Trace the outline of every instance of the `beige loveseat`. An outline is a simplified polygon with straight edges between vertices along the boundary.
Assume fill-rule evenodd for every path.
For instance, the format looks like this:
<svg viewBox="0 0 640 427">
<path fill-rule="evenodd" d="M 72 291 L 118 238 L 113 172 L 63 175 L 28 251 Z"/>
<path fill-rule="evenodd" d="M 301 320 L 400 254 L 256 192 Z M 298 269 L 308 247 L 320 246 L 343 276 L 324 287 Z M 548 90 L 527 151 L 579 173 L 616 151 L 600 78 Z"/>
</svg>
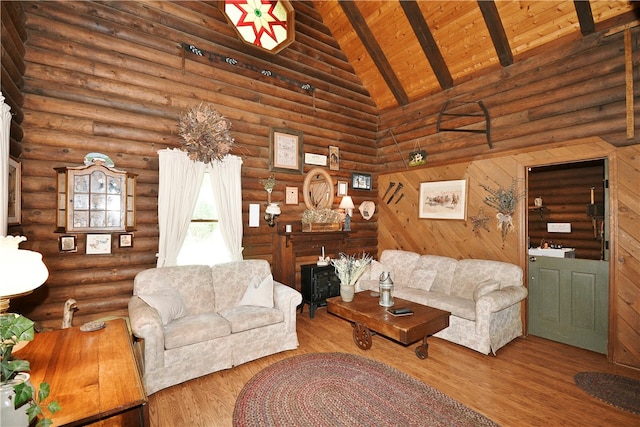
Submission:
<svg viewBox="0 0 640 427">
<path fill-rule="evenodd" d="M 434 335 L 485 354 L 494 353 L 515 338 L 522 335 L 521 302 L 527 297 L 528 291 L 523 285 L 523 272 L 519 266 L 508 263 L 489 260 L 468 259 L 458 260 L 447 257 L 431 255 L 421 255 L 413 252 L 398 250 L 383 250 L 379 261 L 373 261 L 369 269 L 358 282 L 356 290 L 378 290 L 378 276 L 383 271 L 390 271 L 394 286 L 394 296 L 451 312 L 450 326 Z"/>
<path fill-rule="evenodd" d="M 133 334 L 144 341 L 144 381 L 148 395 L 164 388 L 220 370 L 229 368 L 274 353 L 297 348 L 298 344 L 296 329 L 296 308 L 303 298 L 299 292 L 272 279 L 269 262 L 262 260 L 245 260 L 210 267 L 201 265 L 154 268 L 138 273 L 134 281 L 133 297 L 129 300 L 129 315 Z"/>
</svg>

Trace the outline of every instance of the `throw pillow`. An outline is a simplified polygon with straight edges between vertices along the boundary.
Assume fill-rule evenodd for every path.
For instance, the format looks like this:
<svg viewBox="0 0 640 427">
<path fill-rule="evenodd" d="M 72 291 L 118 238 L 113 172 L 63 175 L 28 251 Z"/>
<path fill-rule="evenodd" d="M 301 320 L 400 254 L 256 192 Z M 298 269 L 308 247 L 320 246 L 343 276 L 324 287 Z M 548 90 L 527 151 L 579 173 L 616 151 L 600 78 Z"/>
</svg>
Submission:
<svg viewBox="0 0 640 427">
<path fill-rule="evenodd" d="M 257 306 L 270 308 L 274 308 L 273 289 L 273 277 L 270 273 L 266 278 L 261 280 L 258 276 L 253 276 L 239 304 L 242 306 Z"/>
<path fill-rule="evenodd" d="M 415 268 L 411 273 L 409 282 L 406 287 L 417 289 L 420 289 L 426 291 L 430 291 L 433 284 L 437 275 L 437 270 L 430 270 L 419 268 Z"/>
<path fill-rule="evenodd" d="M 488 280 L 480 283 L 476 286 L 473 293 L 473 297 L 474 301 L 476 301 L 485 295 L 496 290 L 500 290 L 500 283 L 493 281 Z"/>
<path fill-rule="evenodd" d="M 171 290 L 167 289 L 156 294 L 140 295 L 137 296 L 159 312 L 163 325 L 167 324 L 174 319 L 180 318 L 186 315 L 187 311 L 183 303 L 181 296 L 177 290 Z"/>
<path fill-rule="evenodd" d="M 369 275 L 369 279 L 378 281 L 382 273 L 386 271 L 390 272 L 393 280 L 394 273 L 392 269 L 376 260 L 372 260 L 370 266 Z"/>
</svg>

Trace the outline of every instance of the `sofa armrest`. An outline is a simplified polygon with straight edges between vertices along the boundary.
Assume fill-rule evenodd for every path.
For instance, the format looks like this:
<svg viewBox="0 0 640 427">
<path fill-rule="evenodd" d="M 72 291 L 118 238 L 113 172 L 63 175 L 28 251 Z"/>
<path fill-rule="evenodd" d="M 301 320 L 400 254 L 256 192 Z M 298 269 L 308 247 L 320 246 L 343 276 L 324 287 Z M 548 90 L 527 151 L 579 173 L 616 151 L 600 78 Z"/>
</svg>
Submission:
<svg viewBox="0 0 640 427">
<path fill-rule="evenodd" d="M 519 286 L 510 286 L 494 291 L 487 294 L 478 299 L 476 303 L 476 310 L 478 313 L 478 307 L 481 306 L 488 308 L 489 312 L 497 312 L 512 305 L 521 301 L 527 297 L 528 293 L 527 287 Z"/>
<path fill-rule="evenodd" d="M 280 310 L 284 313 L 284 319 L 287 332 L 291 332 L 295 331 L 297 307 L 302 303 L 302 295 L 297 290 L 274 280 L 274 307 Z"/>
<path fill-rule="evenodd" d="M 129 301 L 128 310 L 132 331 L 137 338 L 143 339 L 145 360 L 144 361 L 144 368 L 145 372 L 155 370 L 164 367 L 164 329 L 160 315 L 157 310 L 150 306 L 137 296 L 133 296 Z"/>
<path fill-rule="evenodd" d="M 476 302 L 476 333 L 489 333 L 491 317 L 492 313 L 495 313 L 519 303 L 527 297 L 528 293 L 527 287 L 519 286 L 510 286 L 489 293 L 479 298 Z"/>
</svg>

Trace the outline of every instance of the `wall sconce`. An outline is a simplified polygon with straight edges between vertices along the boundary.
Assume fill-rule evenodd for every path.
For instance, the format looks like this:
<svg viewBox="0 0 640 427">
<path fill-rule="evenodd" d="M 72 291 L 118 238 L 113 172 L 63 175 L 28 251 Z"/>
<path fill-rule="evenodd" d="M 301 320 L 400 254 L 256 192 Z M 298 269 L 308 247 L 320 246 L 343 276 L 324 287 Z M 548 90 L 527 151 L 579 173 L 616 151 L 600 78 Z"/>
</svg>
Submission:
<svg viewBox="0 0 640 427">
<path fill-rule="evenodd" d="M 281 214 L 281 209 L 277 203 L 270 203 L 266 208 L 264 218 L 270 227 L 274 227 L 276 218 Z"/>
<path fill-rule="evenodd" d="M 275 227 L 275 218 L 281 214 L 281 209 L 277 203 L 271 203 L 271 195 L 274 188 L 276 184 L 276 180 L 274 176 L 271 176 L 268 178 L 260 181 L 264 186 L 265 191 L 267 191 L 267 206 L 265 212 L 264 218 L 270 227 Z"/>
<path fill-rule="evenodd" d="M 350 226 L 351 220 L 355 206 L 351 197 L 352 196 L 344 196 L 341 201 L 339 205 L 339 209 L 345 209 L 346 214 L 344 224 L 343 231 L 350 231 Z"/>
</svg>

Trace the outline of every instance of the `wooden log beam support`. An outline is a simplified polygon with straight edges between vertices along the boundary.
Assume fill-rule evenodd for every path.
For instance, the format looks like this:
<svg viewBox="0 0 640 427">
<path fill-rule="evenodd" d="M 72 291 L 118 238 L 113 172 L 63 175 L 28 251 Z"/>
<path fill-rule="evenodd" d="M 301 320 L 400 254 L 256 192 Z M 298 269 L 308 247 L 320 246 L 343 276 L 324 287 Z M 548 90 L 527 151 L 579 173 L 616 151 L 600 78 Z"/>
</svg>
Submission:
<svg viewBox="0 0 640 427">
<path fill-rule="evenodd" d="M 387 58 L 365 21 L 357 6 L 356 2 L 339 0 L 339 3 L 372 59 L 381 75 L 385 81 L 400 106 L 407 105 L 409 101 L 408 97 L 401 83 L 398 79 L 392 67 Z"/>
<path fill-rule="evenodd" d="M 420 44 L 442 89 L 448 89 L 453 87 L 453 79 L 440 50 L 438 47 L 430 29 L 424 18 L 419 6 L 416 1 L 400 1 L 400 4 Z"/>
<path fill-rule="evenodd" d="M 504 67 L 506 67 L 513 64 L 513 56 L 503 24 L 494 1 L 488 1 L 478 0 L 478 4 L 488 29 L 500 63 Z"/>
<path fill-rule="evenodd" d="M 583 36 L 595 33 L 595 24 L 592 13 L 590 2 L 578 0 L 574 0 L 574 5 L 578 18 L 581 32 Z"/>
</svg>

